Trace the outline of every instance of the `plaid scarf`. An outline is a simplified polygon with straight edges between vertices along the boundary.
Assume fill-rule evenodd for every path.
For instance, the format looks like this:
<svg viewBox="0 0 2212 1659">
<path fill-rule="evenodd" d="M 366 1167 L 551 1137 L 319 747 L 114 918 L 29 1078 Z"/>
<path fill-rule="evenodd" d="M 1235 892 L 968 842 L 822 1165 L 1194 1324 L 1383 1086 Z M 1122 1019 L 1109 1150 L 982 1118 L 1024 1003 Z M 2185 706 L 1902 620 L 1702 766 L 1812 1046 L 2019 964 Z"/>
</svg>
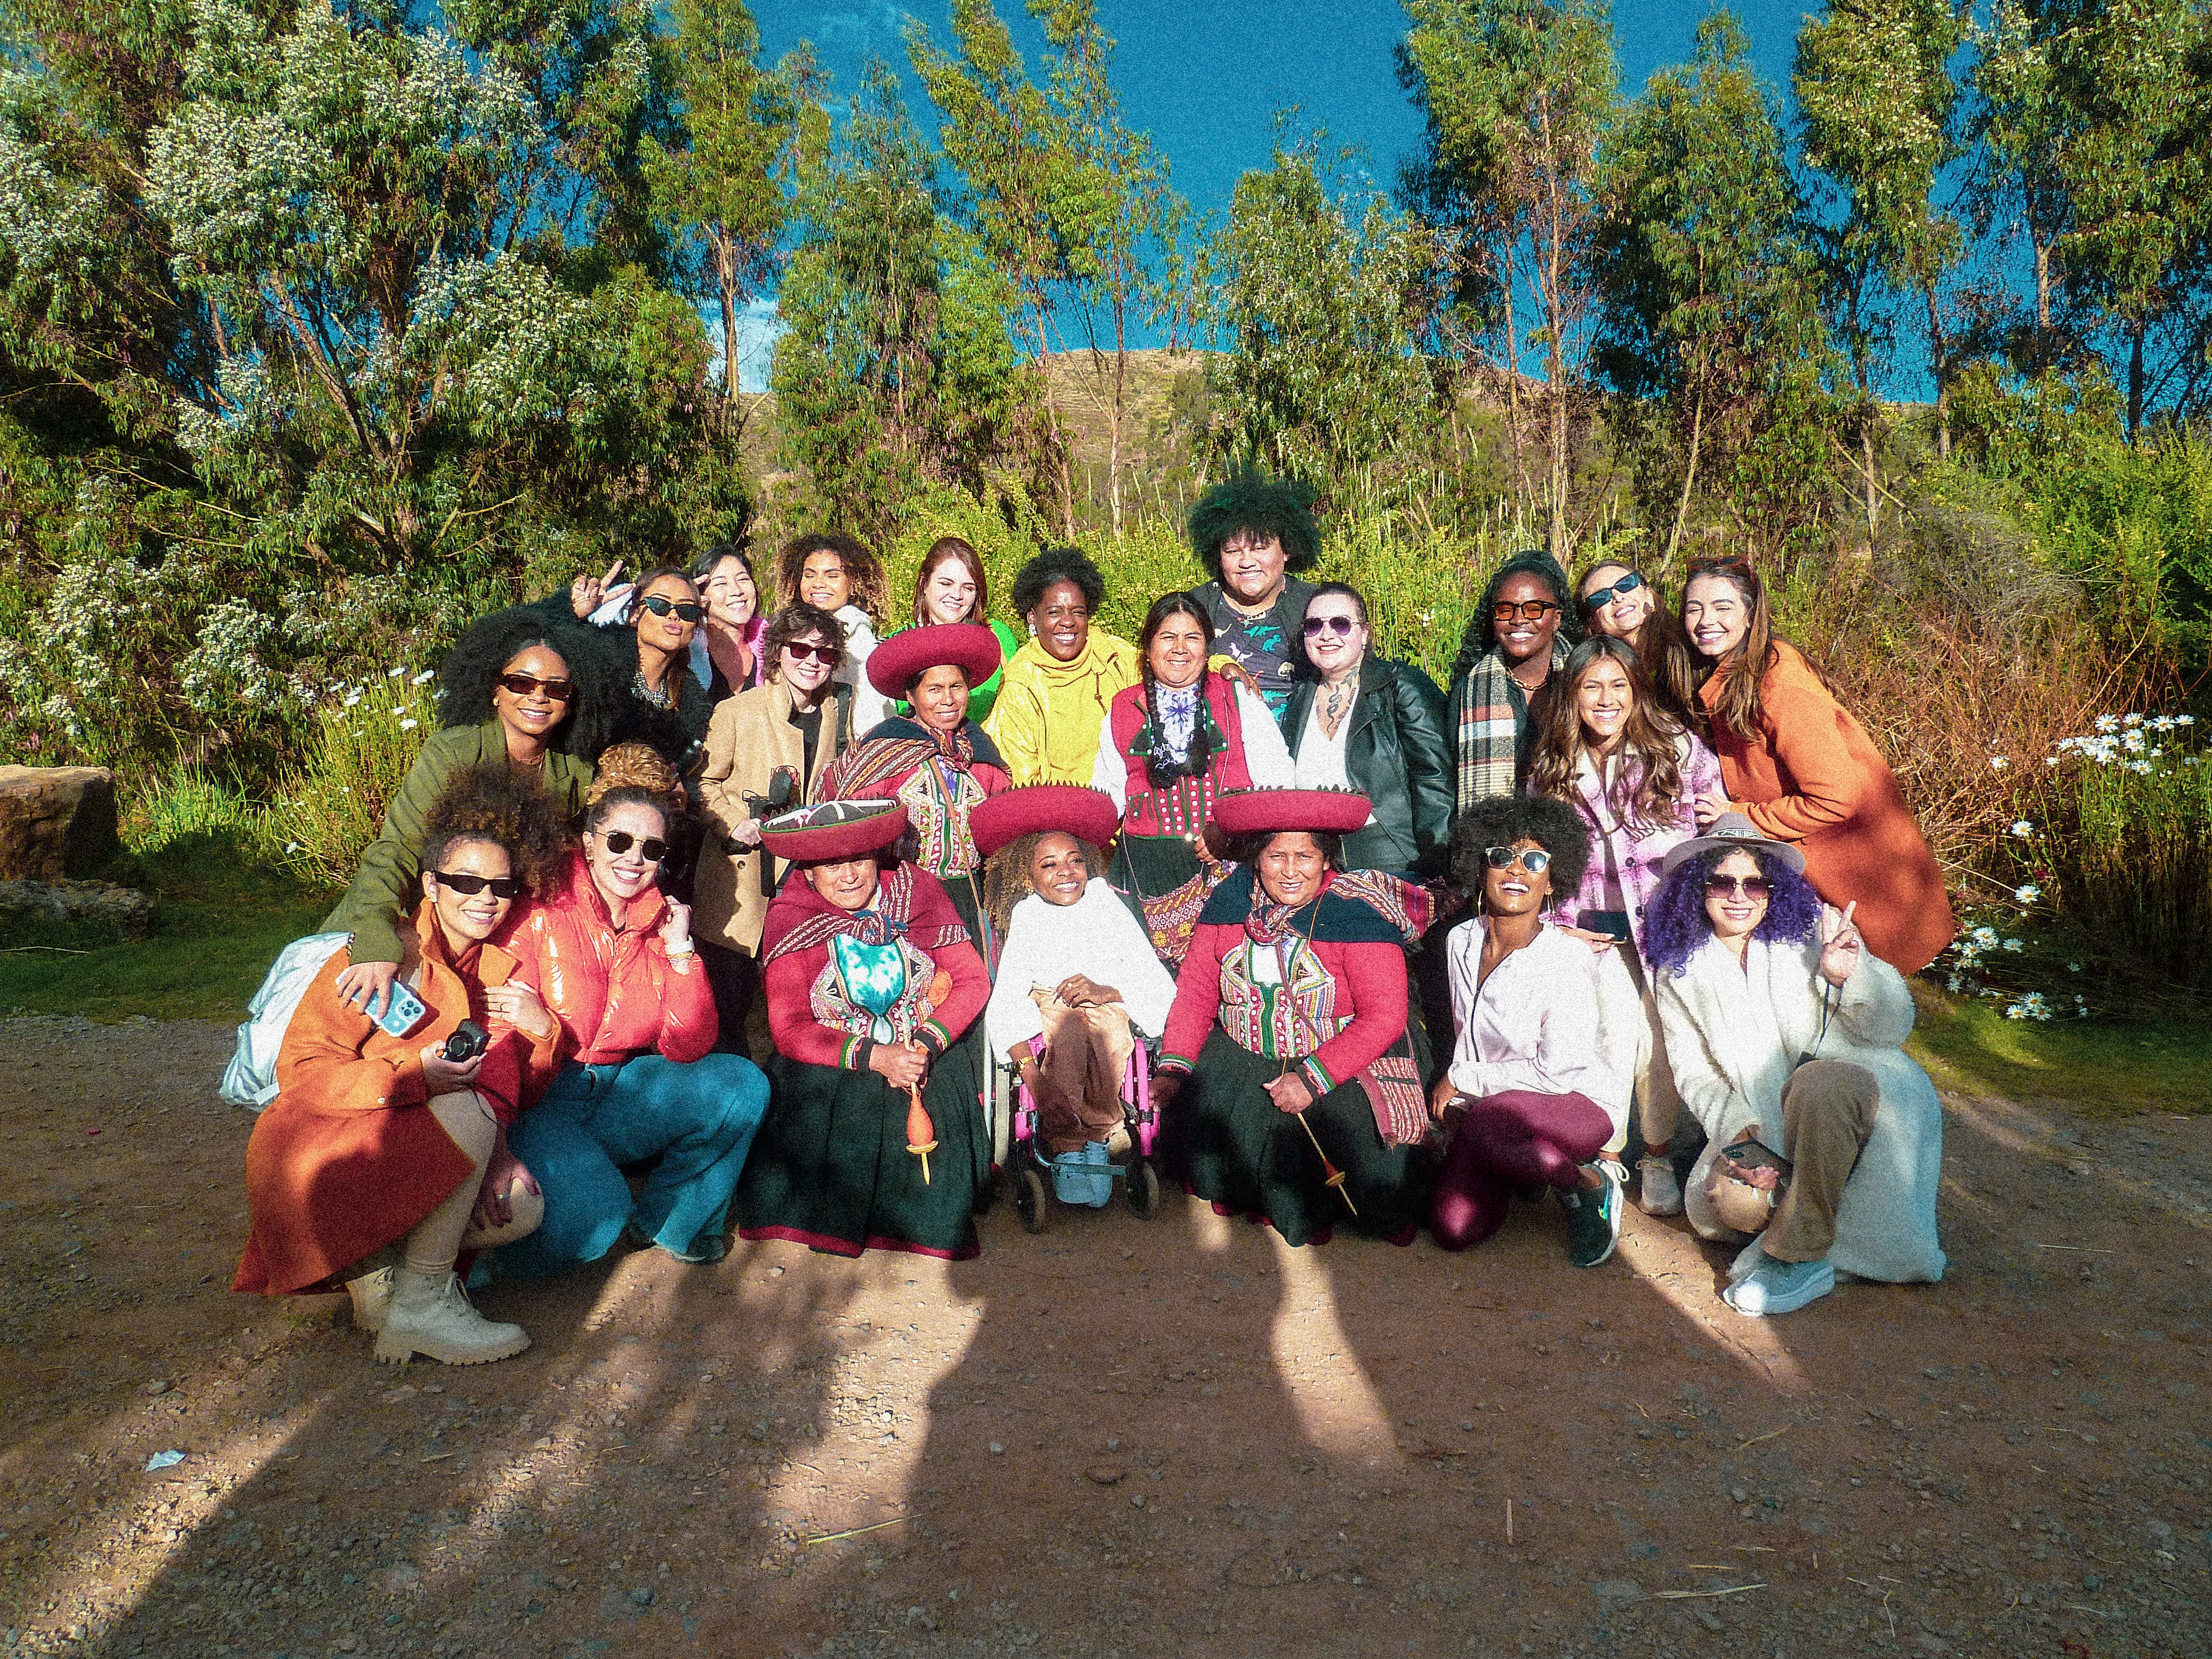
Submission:
<svg viewBox="0 0 2212 1659">
<path fill-rule="evenodd" d="M 1527 699 L 1495 648 L 1485 653 L 1454 690 L 1452 704 L 1456 761 L 1455 807 L 1462 811 L 1479 799 L 1510 796 L 1516 793 L 1521 727 L 1526 717 Z M 1556 675 L 1563 670 L 1569 653 L 1565 641 L 1555 637 L 1552 647 L 1551 672 Z"/>
<path fill-rule="evenodd" d="M 916 930 L 911 927 L 915 884 L 914 867 L 903 862 L 881 873 L 876 895 L 866 910 L 847 912 L 820 898 L 803 876 L 796 875 L 786 884 L 783 897 L 817 907 L 769 945 L 762 959 L 763 967 L 782 957 L 826 944 L 834 935 L 848 935 L 864 945 L 877 946 L 902 937 L 927 953 L 969 939 L 966 927 L 956 925 Z"/>
</svg>

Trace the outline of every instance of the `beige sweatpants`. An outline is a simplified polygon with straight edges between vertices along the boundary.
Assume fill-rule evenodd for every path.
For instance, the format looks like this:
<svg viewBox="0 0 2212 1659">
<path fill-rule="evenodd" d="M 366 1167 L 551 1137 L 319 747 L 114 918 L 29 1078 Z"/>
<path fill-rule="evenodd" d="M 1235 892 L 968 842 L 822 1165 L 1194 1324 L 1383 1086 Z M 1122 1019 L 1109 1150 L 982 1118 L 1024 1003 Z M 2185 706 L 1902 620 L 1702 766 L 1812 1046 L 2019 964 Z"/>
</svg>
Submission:
<svg viewBox="0 0 2212 1659">
<path fill-rule="evenodd" d="M 1792 1165 L 1793 1174 L 1761 1238 L 1765 1254 L 1784 1262 L 1808 1262 L 1825 1256 L 1834 1242 L 1837 1212 L 1844 1188 L 1874 1129 L 1880 1097 L 1880 1083 L 1870 1069 L 1848 1061 L 1817 1060 L 1801 1065 L 1792 1075 L 1783 1097 L 1783 1152 Z"/>
</svg>

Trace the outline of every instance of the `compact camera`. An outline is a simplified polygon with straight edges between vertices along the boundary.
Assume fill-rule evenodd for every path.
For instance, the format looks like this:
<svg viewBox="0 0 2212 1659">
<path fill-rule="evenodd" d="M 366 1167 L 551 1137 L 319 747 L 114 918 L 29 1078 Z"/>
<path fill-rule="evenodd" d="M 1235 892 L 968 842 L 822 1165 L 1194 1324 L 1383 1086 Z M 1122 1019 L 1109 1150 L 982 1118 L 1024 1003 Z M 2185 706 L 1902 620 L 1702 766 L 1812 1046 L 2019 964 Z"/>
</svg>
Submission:
<svg viewBox="0 0 2212 1659">
<path fill-rule="evenodd" d="M 442 1051 L 444 1059 L 452 1063 L 465 1064 L 483 1054 L 488 1048 L 489 1038 L 486 1030 L 471 1019 L 464 1019 L 447 1039 Z"/>
</svg>

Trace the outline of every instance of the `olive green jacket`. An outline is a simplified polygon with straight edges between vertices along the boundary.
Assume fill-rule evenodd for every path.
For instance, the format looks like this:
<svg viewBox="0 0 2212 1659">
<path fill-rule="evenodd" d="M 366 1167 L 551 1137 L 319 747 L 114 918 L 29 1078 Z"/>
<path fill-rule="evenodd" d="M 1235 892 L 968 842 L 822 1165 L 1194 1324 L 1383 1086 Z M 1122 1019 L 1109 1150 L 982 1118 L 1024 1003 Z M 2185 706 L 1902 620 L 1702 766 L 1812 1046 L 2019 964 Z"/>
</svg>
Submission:
<svg viewBox="0 0 2212 1659">
<path fill-rule="evenodd" d="M 345 896 L 317 931 L 351 933 L 350 961 L 397 963 L 404 959 L 399 929 L 421 902 L 419 851 L 428 811 L 456 774 L 468 767 L 507 757 L 503 729 L 495 719 L 473 726 L 440 729 L 430 737 L 386 811 L 380 835 L 363 853 L 360 869 Z M 584 793 L 596 773 L 592 763 L 556 750 L 547 751 L 544 780 L 563 814 L 572 817 L 582 811 Z"/>
</svg>

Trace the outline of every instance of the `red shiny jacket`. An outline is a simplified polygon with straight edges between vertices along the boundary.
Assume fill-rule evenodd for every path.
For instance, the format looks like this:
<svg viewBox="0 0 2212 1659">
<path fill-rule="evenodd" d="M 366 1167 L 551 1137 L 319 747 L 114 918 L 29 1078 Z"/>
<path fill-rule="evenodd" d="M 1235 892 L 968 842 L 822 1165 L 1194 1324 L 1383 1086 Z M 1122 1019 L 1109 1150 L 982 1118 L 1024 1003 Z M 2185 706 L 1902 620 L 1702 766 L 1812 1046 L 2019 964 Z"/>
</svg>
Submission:
<svg viewBox="0 0 2212 1659">
<path fill-rule="evenodd" d="M 572 854 L 550 893 L 525 912 L 497 942 L 520 963 L 520 976 L 532 981 L 561 1025 L 560 1055 L 583 1064 L 616 1064 L 645 1052 L 656 1052 L 677 1064 L 696 1061 L 714 1048 L 719 1022 L 706 975 L 695 954 L 671 962 L 658 933 L 666 917 L 666 902 L 654 889 L 629 902 L 623 927 L 617 930 L 591 880 L 582 854 Z"/>
</svg>

